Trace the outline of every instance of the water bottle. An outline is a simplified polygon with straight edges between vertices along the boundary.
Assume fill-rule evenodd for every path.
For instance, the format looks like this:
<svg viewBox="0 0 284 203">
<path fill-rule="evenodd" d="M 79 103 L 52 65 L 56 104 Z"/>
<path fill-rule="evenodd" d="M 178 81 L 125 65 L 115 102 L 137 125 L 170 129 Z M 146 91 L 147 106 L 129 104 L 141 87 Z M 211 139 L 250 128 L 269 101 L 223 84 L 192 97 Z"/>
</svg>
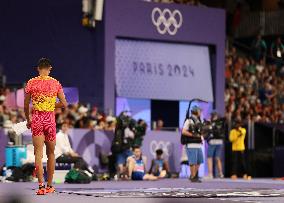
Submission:
<svg viewBox="0 0 284 203">
<path fill-rule="evenodd" d="M 2 170 L 2 176 L 5 177 L 6 177 L 6 175 L 7 167 L 4 166 Z"/>
</svg>

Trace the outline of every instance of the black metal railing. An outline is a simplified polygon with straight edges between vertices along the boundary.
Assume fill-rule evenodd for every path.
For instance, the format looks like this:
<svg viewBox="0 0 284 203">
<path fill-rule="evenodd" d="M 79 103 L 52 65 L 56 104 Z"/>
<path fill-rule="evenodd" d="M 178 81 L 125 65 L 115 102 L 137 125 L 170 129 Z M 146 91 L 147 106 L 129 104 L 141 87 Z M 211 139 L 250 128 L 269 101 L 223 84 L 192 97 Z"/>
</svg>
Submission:
<svg viewBox="0 0 284 203">
<path fill-rule="evenodd" d="M 275 35 L 284 34 L 284 26 L 283 22 L 284 16 L 284 12 L 280 10 L 279 11 L 261 12 L 252 12 L 245 15 L 242 19 L 239 26 L 237 28 L 235 33 L 235 37 L 248 37 L 256 35 L 261 29 L 262 36 L 263 35 Z"/>
</svg>

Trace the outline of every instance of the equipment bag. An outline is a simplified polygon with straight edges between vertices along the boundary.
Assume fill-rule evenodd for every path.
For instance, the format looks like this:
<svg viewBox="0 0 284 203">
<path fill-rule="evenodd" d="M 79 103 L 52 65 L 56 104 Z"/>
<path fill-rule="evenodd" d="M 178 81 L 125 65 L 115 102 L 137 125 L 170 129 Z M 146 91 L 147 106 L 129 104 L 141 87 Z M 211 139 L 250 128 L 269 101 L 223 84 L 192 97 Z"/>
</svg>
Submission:
<svg viewBox="0 0 284 203">
<path fill-rule="evenodd" d="M 66 174 L 65 178 L 65 182 L 68 183 L 73 183 L 86 184 L 91 182 L 92 180 L 92 178 L 87 175 L 83 170 L 77 169 L 72 169 Z"/>
</svg>

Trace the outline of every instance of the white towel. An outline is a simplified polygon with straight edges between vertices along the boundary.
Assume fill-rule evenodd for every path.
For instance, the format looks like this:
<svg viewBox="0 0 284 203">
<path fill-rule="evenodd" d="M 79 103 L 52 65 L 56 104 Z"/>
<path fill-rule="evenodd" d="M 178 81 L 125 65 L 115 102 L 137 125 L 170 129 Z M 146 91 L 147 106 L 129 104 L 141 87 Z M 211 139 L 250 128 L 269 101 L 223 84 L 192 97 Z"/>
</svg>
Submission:
<svg viewBox="0 0 284 203">
<path fill-rule="evenodd" d="M 29 130 L 26 125 L 27 125 L 27 121 L 22 121 L 24 122 L 20 122 L 12 125 L 12 129 L 14 130 L 17 135 L 19 135 Z"/>
</svg>

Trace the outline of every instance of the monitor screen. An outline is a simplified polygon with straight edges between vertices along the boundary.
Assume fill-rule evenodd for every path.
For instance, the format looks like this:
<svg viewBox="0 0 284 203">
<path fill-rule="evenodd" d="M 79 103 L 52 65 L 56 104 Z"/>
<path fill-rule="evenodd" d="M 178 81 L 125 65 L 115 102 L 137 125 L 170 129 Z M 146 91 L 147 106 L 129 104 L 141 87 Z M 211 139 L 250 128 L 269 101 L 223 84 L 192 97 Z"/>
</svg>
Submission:
<svg viewBox="0 0 284 203">
<path fill-rule="evenodd" d="M 118 38 L 115 42 L 115 69 L 116 95 L 121 97 L 151 99 L 170 100 L 190 100 L 196 98 L 206 101 L 213 101 L 213 93 L 209 50 L 208 46 L 175 43 L 124 39 Z"/>
</svg>

